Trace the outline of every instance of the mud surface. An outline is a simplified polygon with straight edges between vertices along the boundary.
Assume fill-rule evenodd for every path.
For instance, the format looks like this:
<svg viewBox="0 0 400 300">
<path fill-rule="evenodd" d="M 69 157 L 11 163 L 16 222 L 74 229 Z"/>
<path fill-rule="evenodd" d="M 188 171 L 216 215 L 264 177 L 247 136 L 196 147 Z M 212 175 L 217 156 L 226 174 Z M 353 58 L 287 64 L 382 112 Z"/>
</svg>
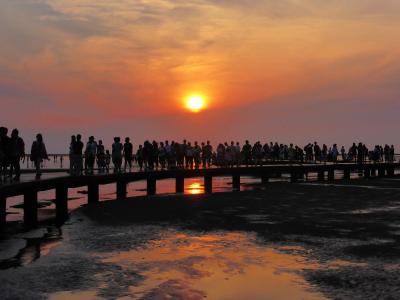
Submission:
<svg viewBox="0 0 400 300">
<path fill-rule="evenodd" d="M 103 298 L 144 299 L 250 299 L 399 299 L 400 292 L 400 179 L 355 180 L 350 184 L 339 182 L 332 184 L 303 184 L 271 183 L 256 190 L 237 193 L 224 193 L 209 195 L 147 197 L 118 201 L 111 201 L 85 207 L 74 213 L 72 219 L 62 227 L 62 241 L 57 234 L 54 242 L 44 243 L 42 255 L 26 264 L 4 264 L 0 271 L 1 288 L 0 299 L 38 299 L 42 298 L 67 299 Z M 250 285 L 261 278 L 269 278 L 261 289 L 255 288 L 264 284 Z"/>
</svg>

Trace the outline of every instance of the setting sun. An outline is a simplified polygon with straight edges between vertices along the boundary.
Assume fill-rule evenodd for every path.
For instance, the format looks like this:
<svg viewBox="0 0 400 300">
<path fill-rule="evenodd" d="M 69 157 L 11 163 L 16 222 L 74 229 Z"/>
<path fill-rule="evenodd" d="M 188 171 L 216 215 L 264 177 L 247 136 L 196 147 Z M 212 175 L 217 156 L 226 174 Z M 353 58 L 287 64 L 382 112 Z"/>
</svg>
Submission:
<svg viewBox="0 0 400 300">
<path fill-rule="evenodd" d="M 199 112 L 205 108 L 205 101 L 203 96 L 197 95 L 192 95 L 188 97 L 186 101 L 186 108 L 192 112 Z"/>
</svg>

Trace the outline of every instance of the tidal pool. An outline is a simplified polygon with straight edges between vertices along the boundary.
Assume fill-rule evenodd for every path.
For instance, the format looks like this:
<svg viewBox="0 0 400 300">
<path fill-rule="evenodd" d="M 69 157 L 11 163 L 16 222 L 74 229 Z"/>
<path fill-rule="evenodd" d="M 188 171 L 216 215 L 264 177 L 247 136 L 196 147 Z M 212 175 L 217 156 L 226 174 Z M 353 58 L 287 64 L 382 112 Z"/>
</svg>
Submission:
<svg viewBox="0 0 400 300">
<path fill-rule="evenodd" d="M 50 295 L 49 299 L 102 299 L 113 298 L 103 292 L 111 280 L 115 280 L 116 274 L 112 274 L 117 267 L 121 274 L 135 274 L 135 278 L 140 278 L 118 295 L 114 295 L 118 299 L 232 299 L 326 299 L 301 277 L 300 272 L 304 269 L 319 268 L 318 264 L 307 260 L 299 254 L 303 249 L 299 247 L 275 247 L 264 245 L 252 233 L 228 232 L 199 233 L 188 231 L 183 232 L 167 229 L 162 233 L 160 238 L 152 240 L 131 250 L 92 253 L 95 259 L 106 265 L 114 265 L 110 270 L 95 274 L 98 287 L 80 291 L 62 291 Z"/>
</svg>

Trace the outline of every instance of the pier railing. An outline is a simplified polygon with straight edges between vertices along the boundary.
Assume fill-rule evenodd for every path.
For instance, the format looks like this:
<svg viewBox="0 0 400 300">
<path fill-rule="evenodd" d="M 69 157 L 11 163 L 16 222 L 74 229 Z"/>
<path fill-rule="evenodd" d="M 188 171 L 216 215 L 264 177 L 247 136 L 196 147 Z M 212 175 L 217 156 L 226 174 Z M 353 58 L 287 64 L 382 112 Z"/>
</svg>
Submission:
<svg viewBox="0 0 400 300">
<path fill-rule="evenodd" d="M 184 178 L 204 177 L 204 193 L 212 193 L 213 189 L 212 184 L 212 177 L 224 177 L 231 176 L 233 189 L 239 191 L 241 176 L 261 177 L 263 183 L 267 183 L 270 178 L 280 177 L 284 174 L 288 174 L 291 182 L 295 182 L 310 174 L 317 174 L 318 181 L 333 181 L 340 174 L 344 180 L 350 180 L 353 171 L 367 178 L 374 177 L 394 176 L 396 170 L 400 169 L 400 163 L 357 164 L 351 163 L 338 163 L 336 164 L 328 164 L 280 165 L 225 168 L 195 169 L 172 170 L 141 172 L 76 176 L 69 176 L 10 184 L 0 186 L 0 229 L 6 227 L 6 206 L 7 198 L 22 195 L 24 199 L 24 225 L 28 230 L 38 225 L 38 191 L 56 190 L 56 221 L 61 224 L 68 218 L 68 189 L 87 186 L 88 190 L 87 197 L 88 203 L 95 203 L 99 201 L 99 186 L 107 184 L 116 183 L 116 194 L 119 201 L 127 198 L 127 183 L 138 181 L 147 181 L 147 195 L 156 195 L 157 180 L 168 179 L 176 179 L 176 193 L 184 193 Z"/>
</svg>

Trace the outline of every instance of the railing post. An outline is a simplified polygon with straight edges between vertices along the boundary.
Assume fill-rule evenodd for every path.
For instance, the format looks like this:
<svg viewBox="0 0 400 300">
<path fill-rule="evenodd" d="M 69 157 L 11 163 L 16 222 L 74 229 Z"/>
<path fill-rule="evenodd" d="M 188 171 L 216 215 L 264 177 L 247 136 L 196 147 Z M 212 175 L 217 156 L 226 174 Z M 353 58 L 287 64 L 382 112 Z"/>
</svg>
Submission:
<svg viewBox="0 0 400 300">
<path fill-rule="evenodd" d="M 180 174 L 176 176 L 176 193 L 184 193 L 184 178 L 183 174 Z"/>
<path fill-rule="evenodd" d="M 335 170 L 333 169 L 329 169 L 328 172 L 328 180 L 330 181 L 334 181 L 335 177 Z"/>
<path fill-rule="evenodd" d="M 325 179 L 325 171 L 318 171 L 318 180 L 320 181 L 324 181 Z"/>
<path fill-rule="evenodd" d="M 123 181 L 124 180 L 119 179 L 116 184 L 117 192 L 116 190 L 117 198 L 118 200 L 122 200 L 127 198 L 127 182 Z"/>
<path fill-rule="evenodd" d="M 6 227 L 6 202 L 7 198 L 3 195 L 0 195 L 0 231 Z"/>
<path fill-rule="evenodd" d="M 68 219 L 68 188 L 65 184 L 61 184 L 56 187 L 56 223 L 61 224 Z"/>
<path fill-rule="evenodd" d="M 25 229 L 29 229 L 34 228 L 37 226 L 38 220 L 38 201 L 37 190 L 33 188 L 26 191 L 25 190 L 24 197 L 24 225 Z"/>
<path fill-rule="evenodd" d="M 232 175 L 232 181 L 233 189 L 239 191 L 240 191 L 240 174 L 235 173 L 235 174 Z"/>
<path fill-rule="evenodd" d="M 210 193 L 208 194 L 212 193 L 212 176 L 208 174 L 207 173 L 204 177 L 204 181 L 205 193 Z"/>
<path fill-rule="evenodd" d="M 155 176 L 151 173 L 149 173 L 147 179 L 147 195 L 150 196 L 155 195 L 156 193 L 156 180 Z"/>
<path fill-rule="evenodd" d="M 376 168 L 377 167 L 373 166 L 370 171 L 371 171 L 371 176 L 376 177 Z"/>
<path fill-rule="evenodd" d="M 351 172 L 349 168 L 345 168 L 347 169 L 344 169 L 344 175 L 343 179 L 346 180 L 350 180 L 351 176 Z"/>
<path fill-rule="evenodd" d="M 88 203 L 95 203 L 99 202 L 99 184 L 94 182 L 90 182 L 88 186 Z"/>
</svg>

